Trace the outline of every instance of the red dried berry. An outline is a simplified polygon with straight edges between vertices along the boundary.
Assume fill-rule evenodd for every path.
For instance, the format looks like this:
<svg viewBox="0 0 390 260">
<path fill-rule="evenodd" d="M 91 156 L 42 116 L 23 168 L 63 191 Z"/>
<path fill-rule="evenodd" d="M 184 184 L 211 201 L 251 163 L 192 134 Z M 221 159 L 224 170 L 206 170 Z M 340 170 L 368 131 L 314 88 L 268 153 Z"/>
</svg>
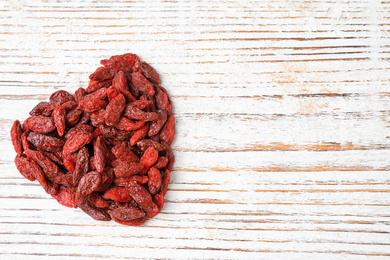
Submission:
<svg viewBox="0 0 390 260">
<path fill-rule="evenodd" d="M 68 92 L 63 90 L 61 90 L 54 92 L 50 97 L 50 102 L 53 104 L 58 104 L 60 105 L 67 102 L 68 101 L 75 101 L 74 96 L 69 93 Z"/>
<path fill-rule="evenodd" d="M 158 74 L 154 69 L 152 66 L 145 62 L 137 62 L 134 67 L 136 68 L 134 69 L 140 72 L 150 81 L 155 84 L 160 84 L 160 78 Z"/>
<path fill-rule="evenodd" d="M 113 187 L 104 193 L 103 197 L 107 199 L 108 199 L 120 202 L 128 202 L 132 200 L 132 198 L 126 188 L 122 187 Z"/>
<path fill-rule="evenodd" d="M 66 120 L 65 115 L 66 117 L 66 112 L 65 107 L 61 105 L 57 105 L 52 114 L 57 131 L 59 136 L 63 136 L 65 131 L 66 124 Z"/>
<path fill-rule="evenodd" d="M 22 131 L 21 126 L 19 120 L 15 120 L 13 124 L 10 131 L 11 139 L 15 152 L 19 155 L 21 155 L 23 152 L 23 148 L 22 141 L 21 136 L 22 138 Z"/>
<path fill-rule="evenodd" d="M 71 189 L 68 188 L 64 186 L 60 186 L 58 191 L 57 193 L 52 195 L 52 197 L 56 199 L 61 205 L 71 208 L 76 208 L 77 206 L 75 202 L 74 195 L 74 194 Z"/>
<path fill-rule="evenodd" d="M 147 80 L 140 72 L 134 72 L 132 75 L 132 83 L 134 86 L 134 88 L 142 92 L 151 96 L 153 96 L 155 93 L 154 87 L 153 87 L 152 83 Z"/>
<path fill-rule="evenodd" d="M 119 120 L 121 117 L 123 111 L 124 111 L 126 104 L 126 100 L 125 98 L 121 93 L 114 98 L 110 101 L 106 108 L 105 123 L 110 126 L 114 126 Z"/>
<path fill-rule="evenodd" d="M 64 144 L 64 143 L 61 139 L 54 137 L 41 134 L 33 132 L 30 132 L 27 137 L 27 140 L 36 147 L 41 149 L 44 150 L 51 152 L 61 151 Z"/>
<path fill-rule="evenodd" d="M 141 218 L 145 216 L 145 212 L 143 210 L 133 207 L 118 207 L 118 208 L 111 210 L 108 211 L 109 215 L 117 220 L 122 221 L 130 221 L 132 220 Z"/>
<path fill-rule="evenodd" d="M 35 116 L 27 118 L 24 122 L 23 127 L 24 131 L 31 130 L 35 132 L 45 134 L 54 131 L 56 128 L 53 118 L 49 117 L 39 116 Z"/>
<path fill-rule="evenodd" d="M 31 110 L 29 114 L 32 116 L 43 116 L 47 117 L 50 116 L 53 111 L 55 107 L 55 105 L 49 102 L 40 102 Z"/>
<path fill-rule="evenodd" d="M 100 67 L 96 69 L 89 77 L 90 80 L 98 81 L 102 81 L 114 78 L 115 72 L 105 67 Z"/>
<path fill-rule="evenodd" d="M 79 104 L 78 108 L 87 112 L 91 113 L 102 109 L 106 107 L 108 103 L 107 101 L 103 100 L 85 99 L 84 98 Z"/>
</svg>

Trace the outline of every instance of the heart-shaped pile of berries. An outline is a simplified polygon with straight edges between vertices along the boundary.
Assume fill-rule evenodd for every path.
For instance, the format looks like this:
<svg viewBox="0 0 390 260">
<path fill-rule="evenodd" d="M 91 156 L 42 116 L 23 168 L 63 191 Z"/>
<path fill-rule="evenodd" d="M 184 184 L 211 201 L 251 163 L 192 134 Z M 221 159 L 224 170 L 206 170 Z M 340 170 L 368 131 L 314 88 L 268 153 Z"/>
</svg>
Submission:
<svg viewBox="0 0 390 260">
<path fill-rule="evenodd" d="M 104 221 L 113 220 L 121 224 L 133 226 L 141 225 L 161 211 L 169 182 L 174 159 L 174 155 L 170 147 L 175 135 L 175 119 L 172 112 L 172 104 L 166 90 L 160 86 L 160 77 L 148 63 L 140 61 L 137 55 L 129 53 L 122 55 L 117 55 L 101 61 L 102 66 L 89 76 L 90 80 L 87 89 L 79 88 L 73 95 L 63 90 L 51 94 L 49 102 L 41 102 L 32 109 L 29 117 L 22 124 L 16 119 L 11 129 L 11 139 L 16 152 L 15 165 L 22 175 L 30 181 L 37 180 L 46 192 L 56 199 L 62 205 L 73 208 L 79 208 L 94 219 Z"/>
</svg>

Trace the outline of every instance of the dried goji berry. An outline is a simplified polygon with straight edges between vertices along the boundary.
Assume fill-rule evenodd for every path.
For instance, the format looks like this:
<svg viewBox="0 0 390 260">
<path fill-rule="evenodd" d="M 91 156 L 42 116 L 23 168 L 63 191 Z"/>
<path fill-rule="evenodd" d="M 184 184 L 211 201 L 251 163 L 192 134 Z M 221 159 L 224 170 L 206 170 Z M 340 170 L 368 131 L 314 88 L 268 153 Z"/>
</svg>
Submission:
<svg viewBox="0 0 390 260">
<path fill-rule="evenodd" d="M 91 93 L 96 91 L 101 88 L 107 88 L 111 85 L 112 81 L 111 79 L 107 79 L 109 80 L 100 81 L 92 80 L 90 81 L 86 90 L 87 93 Z"/>
<path fill-rule="evenodd" d="M 103 196 L 104 198 L 117 201 L 120 202 L 128 202 L 132 200 L 132 198 L 126 188 L 122 187 L 113 187 L 105 192 Z"/>
<path fill-rule="evenodd" d="M 83 99 L 79 104 L 78 108 L 85 111 L 90 113 L 93 112 L 100 110 L 106 107 L 108 103 L 107 101 L 103 100 L 87 99 Z"/>
<path fill-rule="evenodd" d="M 152 66 L 145 62 L 137 62 L 134 67 L 136 71 L 138 71 L 142 73 L 147 79 L 153 83 L 158 84 L 160 84 L 160 78 L 158 74 L 154 69 Z"/>
<path fill-rule="evenodd" d="M 122 71 L 119 71 L 116 75 L 112 82 L 112 86 L 116 88 L 119 92 L 123 94 L 126 99 L 127 102 L 132 102 L 136 100 L 135 98 L 128 89 L 127 78 Z"/>
<path fill-rule="evenodd" d="M 115 157 L 119 159 L 131 162 L 139 162 L 139 157 L 133 152 L 123 143 L 113 146 L 111 150 Z"/>
<path fill-rule="evenodd" d="M 76 125 L 80 119 L 80 117 L 83 112 L 82 110 L 78 109 L 74 109 L 72 110 L 66 114 L 66 124 L 68 127 L 72 127 Z"/>
<path fill-rule="evenodd" d="M 28 113 L 32 116 L 43 116 L 47 117 L 50 116 L 53 111 L 55 107 L 54 104 L 53 104 L 49 102 L 41 102 L 39 103 Z"/>
<path fill-rule="evenodd" d="M 140 72 L 134 72 L 132 75 L 132 83 L 135 89 L 136 89 L 142 92 L 151 96 L 153 96 L 155 93 L 154 87 L 153 87 L 152 83 L 147 80 Z"/>
<path fill-rule="evenodd" d="M 159 191 L 161 184 L 162 180 L 160 172 L 157 168 L 153 167 L 151 167 L 147 174 L 148 174 L 149 179 L 148 184 L 148 188 L 150 192 L 153 196 L 155 194 Z"/>
<path fill-rule="evenodd" d="M 144 167 L 143 164 L 135 162 L 124 161 L 120 161 L 120 163 L 119 165 L 115 167 L 114 171 L 117 178 L 130 177 L 128 176 L 134 175 L 142 171 Z"/>
<path fill-rule="evenodd" d="M 168 95 L 166 90 L 162 87 L 161 86 L 157 86 L 157 89 L 155 97 L 156 100 L 156 104 L 158 109 L 167 111 L 168 115 L 171 115 L 172 113 L 172 104 L 170 99 Z"/>
<path fill-rule="evenodd" d="M 156 113 L 154 112 L 145 112 L 140 109 L 136 107 L 131 104 L 128 104 L 125 109 L 124 113 L 123 113 L 127 118 L 132 119 L 144 121 L 146 122 L 156 120 L 158 117 Z"/>
<path fill-rule="evenodd" d="M 59 136 L 63 136 L 65 131 L 66 124 L 66 120 L 65 115 L 66 117 L 66 112 L 65 107 L 61 105 L 57 105 L 52 114 L 57 131 Z"/>
<path fill-rule="evenodd" d="M 27 137 L 27 140 L 36 147 L 47 151 L 52 152 L 61 151 L 64 144 L 64 142 L 60 139 L 55 137 L 49 136 L 46 135 L 33 132 L 30 132 Z"/>
<path fill-rule="evenodd" d="M 34 116 L 28 118 L 24 121 L 23 126 L 24 131 L 29 130 L 31 130 L 35 132 L 45 134 L 54 131 L 56 128 L 53 118 L 49 117 L 39 116 Z"/>
<path fill-rule="evenodd" d="M 146 124 L 144 123 L 146 122 L 142 121 L 131 120 L 126 117 L 122 116 L 116 124 L 115 127 L 121 130 L 128 131 L 138 130 L 140 128 Z"/>
<path fill-rule="evenodd" d="M 122 178 L 116 178 L 115 177 L 114 182 L 116 185 L 125 187 L 130 182 L 136 182 L 139 184 L 146 184 L 148 181 L 148 177 L 144 175 L 133 175 L 133 176 Z"/>
<path fill-rule="evenodd" d="M 87 93 L 85 89 L 80 87 L 80 88 L 76 90 L 74 96 L 75 100 L 77 103 L 81 102 L 86 95 L 86 93 Z"/>
<path fill-rule="evenodd" d="M 56 194 L 52 194 L 52 197 L 56 199 L 61 205 L 71 208 L 76 208 L 77 206 L 75 202 L 74 195 L 74 194 L 71 189 L 68 188 L 64 186 L 60 186 L 58 191 Z"/>
<path fill-rule="evenodd" d="M 137 183 L 132 182 L 134 183 L 128 183 L 127 187 L 126 187 L 129 192 L 130 196 L 147 212 L 154 212 L 157 208 L 156 204 L 153 201 L 150 193 L 142 186 Z"/>
<path fill-rule="evenodd" d="M 101 195 L 100 195 L 96 192 L 92 192 L 88 197 L 88 201 L 93 205 L 96 207 L 101 208 L 105 208 L 109 206 L 109 203 L 105 200 L 103 199 Z"/>
<path fill-rule="evenodd" d="M 151 166 L 157 161 L 158 157 L 158 153 L 153 147 L 149 147 L 144 153 L 140 160 L 140 162 L 144 167 L 143 173 L 146 173 Z"/>
<path fill-rule="evenodd" d="M 97 189 L 101 182 L 102 181 L 100 173 L 93 171 L 92 171 L 83 176 L 80 180 L 77 189 L 75 197 L 76 205 L 80 205 L 84 204 L 87 199 L 87 197 L 86 196 L 90 194 Z"/>
<path fill-rule="evenodd" d="M 149 147 L 153 147 L 154 149 L 158 151 L 161 151 L 167 148 L 163 145 L 157 142 L 150 139 L 143 139 L 138 142 L 137 145 L 142 151 L 146 151 Z"/>
<path fill-rule="evenodd" d="M 149 129 L 149 124 L 145 124 L 142 128 L 138 129 L 131 138 L 130 141 L 130 145 L 133 146 L 139 141 L 145 137 L 146 137 Z"/>
<path fill-rule="evenodd" d="M 87 132 L 80 132 L 70 137 L 65 143 L 63 149 L 63 153 L 65 156 L 74 152 L 78 151 L 80 148 L 89 143 L 92 141 L 93 136 L 91 133 Z"/>
<path fill-rule="evenodd" d="M 175 133 L 175 118 L 172 114 L 171 116 L 169 116 L 165 124 L 162 128 L 160 134 L 160 138 L 169 145 L 173 142 Z"/>
<path fill-rule="evenodd" d="M 56 104 L 60 104 L 60 105 L 68 101 L 75 101 L 74 96 L 69 93 L 68 92 L 63 90 L 61 90 L 54 92 L 49 98 L 51 103 Z"/>
<path fill-rule="evenodd" d="M 35 177 L 32 171 L 33 170 L 29 168 L 29 158 L 28 158 L 23 155 L 17 155 L 14 161 L 17 168 L 22 175 L 22 176 L 31 181 L 35 181 Z"/>
<path fill-rule="evenodd" d="M 119 90 L 113 86 L 110 86 L 107 90 L 107 96 L 110 102 L 117 96 L 120 94 Z"/>
<path fill-rule="evenodd" d="M 21 136 L 22 136 L 22 132 L 21 125 L 19 121 L 20 120 L 16 120 L 13 124 L 10 131 L 11 139 L 15 152 L 19 155 L 21 155 L 23 152 L 23 148 Z"/>
<path fill-rule="evenodd" d="M 89 170 L 89 158 L 90 160 L 88 149 L 84 147 L 81 149 L 80 149 L 77 155 L 76 166 L 75 164 L 75 169 L 73 172 L 73 182 L 76 186 L 83 175 L 84 176 Z"/>
<path fill-rule="evenodd" d="M 110 126 L 114 126 L 119 120 L 121 117 L 123 111 L 124 111 L 126 104 L 126 100 L 125 98 L 121 93 L 114 98 L 110 101 L 106 108 L 105 123 Z"/>
<path fill-rule="evenodd" d="M 156 162 L 156 163 L 152 166 L 158 169 L 164 168 L 168 163 L 169 159 L 168 161 L 168 158 L 164 157 L 159 157 Z"/>
<path fill-rule="evenodd" d="M 102 221 L 110 221 L 111 219 L 110 215 L 109 215 L 105 209 L 95 207 L 89 202 L 87 201 L 83 204 L 78 206 L 81 210 L 87 214 L 92 218 L 95 220 Z"/>
<path fill-rule="evenodd" d="M 92 126 L 85 124 L 82 124 L 78 125 L 69 130 L 65 135 L 65 139 L 69 139 L 75 135 L 81 132 L 86 132 L 91 133 L 95 130 L 94 129 Z"/>
<path fill-rule="evenodd" d="M 121 221 L 130 221 L 132 220 L 141 218 L 145 216 L 145 212 L 143 210 L 133 207 L 119 207 L 117 208 L 112 210 L 108 210 L 108 212 L 112 218 L 114 218 Z"/>
<path fill-rule="evenodd" d="M 96 169 L 98 172 L 102 172 L 104 170 L 106 161 L 107 149 L 106 142 L 102 136 L 98 136 L 95 142 L 94 143 L 94 161 Z"/>
<path fill-rule="evenodd" d="M 90 80 L 98 81 L 102 81 L 114 78 L 115 72 L 105 67 L 100 67 L 96 69 L 89 77 Z"/>
<path fill-rule="evenodd" d="M 106 98 L 107 96 L 107 88 L 101 88 L 93 92 L 86 95 L 83 100 L 102 100 Z"/>
<path fill-rule="evenodd" d="M 163 110 L 158 110 L 157 112 L 158 118 L 153 121 L 150 125 L 150 128 L 148 134 L 149 136 L 153 136 L 157 134 L 161 129 L 167 120 L 167 112 Z"/>
<path fill-rule="evenodd" d="M 93 126 L 96 127 L 105 123 L 106 111 L 107 110 L 103 109 L 92 113 L 90 119 Z"/>
</svg>

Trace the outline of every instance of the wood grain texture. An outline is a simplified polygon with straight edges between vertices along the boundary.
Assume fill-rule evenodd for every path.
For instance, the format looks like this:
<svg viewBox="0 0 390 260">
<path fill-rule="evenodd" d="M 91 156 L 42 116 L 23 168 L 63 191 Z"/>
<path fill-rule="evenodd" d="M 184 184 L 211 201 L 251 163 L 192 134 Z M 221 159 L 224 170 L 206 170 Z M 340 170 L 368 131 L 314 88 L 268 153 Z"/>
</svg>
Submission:
<svg viewBox="0 0 390 260">
<path fill-rule="evenodd" d="M 146 1 L 27 1 L 0 1 L 0 259 L 148 259 L 152 258 L 239 259 L 390 259 L 390 3 L 379 0 L 265 0 L 238 0 L 192 1 L 188 0 Z M 46 194 L 36 182 L 29 182 L 20 175 L 13 164 L 14 155 L 9 136 L 10 128 L 14 119 L 24 120 L 35 103 L 47 99 L 54 90 L 63 89 L 72 92 L 88 83 L 88 76 L 99 64 L 100 59 L 132 51 L 156 68 L 172 98 L 177 119 L 177 135 L 173 148 L 177 158 L 163 211 L 141 227 L 127 227 L 94 221 L 77 209 L 64 208 Z"/>
</svg>

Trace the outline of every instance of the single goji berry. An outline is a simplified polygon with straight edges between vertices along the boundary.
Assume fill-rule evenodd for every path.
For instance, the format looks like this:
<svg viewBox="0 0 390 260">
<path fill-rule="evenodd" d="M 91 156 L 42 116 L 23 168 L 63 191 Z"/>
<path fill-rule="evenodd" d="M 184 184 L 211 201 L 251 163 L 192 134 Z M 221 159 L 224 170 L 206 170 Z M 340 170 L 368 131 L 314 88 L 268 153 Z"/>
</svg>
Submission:
<svg viewBox="0 0 390 260">
<path fill-rule="evenodd" d="M 157 119 L 158 117 L 158 115 L 154 112 L 145 112 L 140 109 L 136 107 L 131 104 L 128 104 L 125 109 L 124 113 L 123 113 L 127 118 L 132 119 L 139 120 L 147 122 L 148 121 L 152 121 Z"/>
<path fill-rule="evenodd" d="M 129 192 L 130 195 L 137 203 L 142 208 L 147 212 L 154 212 L 157 208 L 156 204 L 153 201 L 150 193 L 142 186 L 137 183 L 131 182 L 126 186 L 126 187 Z"/>
<path fill-rule="evenodd" d="M 49 117 L 39 116 L 35 116 L 27 118 L 24 122 L 23 127 L 24 131 L 31 130 L 35 132 L 45 134 L 54 131 L 56 128 L 53 118 Z"/>
<path fill-rule="evenodd" d="M 162 128 L 160 134 L 160 138 L 169 145 L 171 145 L 174 139 L 175 131 L 175 117 L 172 115 L 170 115 L 167 120 L 165 124 Z"/>
<path fill-rule="evenodd" d="M 105 123 L 110 126 L 113 126 L 118 122 L 121 117 L 122 113 L 124 110 L 126 105 L 126 101 L 125 97 L 121 94 L 120 94 L 110 101 L 106 108 Z"/>
<path fill-rule="evenodd" d="M 152 83 L 147 80 L 140 72 L 134 72 L 132 75 L 132 83 L 135 89 L 136 89 L 142 92 L 151 96 L 153 96 L 155 93 L 154 87 L 153 87 Z"/>
<path fill-rule="evenodd" d="M 109 203 L 100 195 L 96 192 L 92 192 L 88 197 L 88 201 L 93 205 L 98 208 L 105 208 L 109 206 Z"/>
<path fill-rule="evenodd" d="M 77 205 L 81 205 L 85 203 L 87 199 L 87 197 L 86 196 L 90 194 L 97 189 L 102 180 L 101 177 L 100 173 L 96 172 L 97 171 L 92 171 L 83 176 L 80 180 L 77 189 L 75 196 L 75 200 Z"/>
<path fill-rule="evenodd" d="M 64 144 L 64 142 L 60 139 L 55 137 L 49 136 L 46 135 L 33 132 L 30 132 L 27 137 L 27 140 L 36 147 L 41 149 L 44 150 L 51 152 L 61 151 Z"/>
<path fill-rule="evenodd" d="M 132 200 L 132 198 L 126 188 L 122 187 L 113 187 L 105 192 L 103 196 L 104 198 L 120 202 L 128 202 Z"/>
<path fill-rule="evenodd" d="M 137 62 L 134 67 L 135 70 L 141 72 L 147 79 L 153 83 L 158 84 L 160 84 L 160 78 L 158 74 L 152 66 L 147 63 L 143 61 L 144 62 Z"/>
<path fill-rule="evenodd" d="M 131 120 L 126 117 L 122 116 L 116 124 L 115 127 L 120 130 L 129 131 L 137 130 L 145 125 L 145 123 L 146 122 L 142 121 Z"/>
<path fill-rule="evenodd" d="M 120 161 L 119 165 L 116 166 L 114 170 L 115 174 L 116 177 L 119 178 L 128 177 L 132 175 L 134 175 L 142 171 L 144 166 L 143 165 L 143 164 L 135 162 L 124 161 Z"/>
<path fill-rule="evenodd" d="M 153 136 L 157 134 L 161 129 L 167 120 L 167 112 L 163 110 L 159 110 L 155 113 L 157 113 L 158 118 L 153 121 L 150 125 L 150 128 L 148 134 L 149 136 Z"/>
<path fill-rule="evenodd" d="M 91 93 L 96 91 L 101 88 L 107 88 L 111 85 L 112 81 L 113 80 L 110 79 L 102 81 L 91 80 L 89 83 L 87 88 L 86 89 L 86 93 Z"/>
<path fill-rule="evenodd" d="M 74 97 L 71 94 L 66 91 L 62 90 L 58 90 L 51 95 L 49 99 L 52 104 L 58 104 L 60 105 L 68 101 L 75 101 Z"/>
<path fill-rule="evenodd" d="M 138 129 L 130 139 L 130 145 L 133 146 L 139 141 L 145 137 L 146 137 L 149 129 L 149 124 L 145 124 L 142 128 Z"/>
<path fill-rule="evenodd" d="M 115 73 L 116 72 L 105 67 L 100 67 L 96 69 L 89 77 L 90 80 L 98 81 L 102 81 L 106 80 L 111 79 L 114 77 Z"/>
<path fill-rule="evenodd" d="M 161 185 L 162 180 L 160 171 L 156 168 L 155 167 L 151 167 L 147 174 L 148 174 L 149 179 L 148 183 L 148 187 L 149 191 L 152 195 L 156 194 L 159 190 Z"/>
<path fill-rule="evenodd" d="M 93 112 L 100 110 L 106 107 L 108 103 L 107 101 L 103 100 L 85 99 L 79 103 L 79 104 L 78 108 L 85 111 L 90 113 Z"/>
<path fill-rule="evenodd" d="M 22 132 L 21 125 L 19 121 L 20 120 L 15 120 L 11 128 L 10 135 L 11 135 L 11 139 L 15 152 L 19 155 L 21 155 L 23 152 L 23 148 L 21 136 L 22 136 Z"/>
<path fill-rule="evenodd" d="M 76 186 L 77 185 L 82 176 L 89 172 L 89 160 L 90 158 L 89 153 L 87 148 L 83 147 L 77 154 L 77 158 L 76 162 L 75 169 L 73 172 L 73 182 Z"/>
<path fill-rule="evenodd" d="M 64 156 L 73 153 L 77 151 L 85 145 L 91 142 L 93 137 L 92 133 L 86 132 L 79 132 L 69 138 L 65 143 L 63 148 L 63 152 Z"/>
<path fill-rule="evenodd" d="M 106 142 L 104 138 L 105 137 L 100 136 L 99 135 L 94 143 L 94 162 L 96 169 L 98 172 L 102 172 L 104 170 L 106 162 L 107 148 Z"/>
<path fill-rule="evenodd" d="M 57 131 L 59 136 L 63 136 L 65 131 L 66 123 L 66 112 L 65 107 L 61 105 L 57 105 L 52 114 Z"/>
<path fill-rule="evenodd" d="M 76 208 L 77 206 L 75 202 L 74 195 L 74 194 L 71 189 L 68 188 L 64 186 L 59 186 L 59 189 L 57 193 L 56 194 L 52 194 L 52 197 L 56 199 L 61 205 L 71 208 Z"/>
<path fill-rule="evenodd" d="M 17 168 L 21 174 L 22 176 L 31 181 L 33 181 L 36 179 L 32 171 L 33 170 L 29 168 L 29 158 L 28 158 L 23 155 L 17 155 L 14 161 Z"/>
<path fill-rule="evenodd" d="M 149 147 L 144 153 L 141 158 L 140 161 L 140 163 L 144 166 L 143 173 L 146 173 L 153 164 L 157 161 L 158 157 L 158 153 L 153 147 Z"/>
<path fill-rule="evenodd" d="M 50 116 L 53 111 L 55 107 L 55 105 L 49 102 L 41 102 L 39 103 L 28 113 L 32 116 L 43 116 L 47 117 Z"/>
<path fill-rule="evenodd" d="M 114 182 L 116 185 L 126 187 L 129 182 L 138 182 L 136 183 L 143 185 L 141 184 L 146 184 L 148 181 L 148 177 L 144 175 L 134 175 L 132 176 L 131 176 L 123 178 L 116 178 L 115 177 Z"/>
<path fill-rule="evenodd" d="M 108 210 L 108 212 L 112 218 L 114 218 L 121 221 L 130 221 L 132 220 L 141 218 L 145 216 L 145 212 L 143 210 L 133 207 L 119 207 L 117 208 L 112 210 Z"/>
<path fill-rule="evenodd" d="M 161 151 L 167 148 L 163 145 L 157 142 L 150 139 L 143 139 L 138 142 L 137 145 L 142 151 L 146 151 L 149 147 L 153 147 L 154 149 L 158 151 Z"/>
<path fill-rule="evenodd" d="M 84 204 L 80 205 L 78 205 L 79 208 L 88 215 L 95 220 L 102 221 L 110 221 L 111 219 L 110 215 L 107 213 L 106 209 L 98 208 L 91 204 L 90 202 L 86 201 Z"/>
</svg>

